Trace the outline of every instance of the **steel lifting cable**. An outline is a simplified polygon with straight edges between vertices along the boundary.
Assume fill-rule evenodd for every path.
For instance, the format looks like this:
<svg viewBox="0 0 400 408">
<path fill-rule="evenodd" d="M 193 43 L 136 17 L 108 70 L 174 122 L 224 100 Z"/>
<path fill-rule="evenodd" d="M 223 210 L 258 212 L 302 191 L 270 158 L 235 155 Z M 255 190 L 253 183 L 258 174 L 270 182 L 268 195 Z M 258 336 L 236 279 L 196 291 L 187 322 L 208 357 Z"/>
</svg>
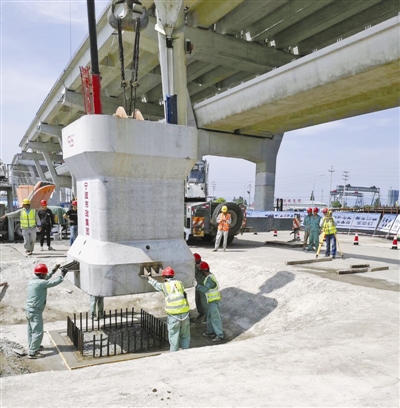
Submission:
<svg viewBox="0 0 400 408">
<path fill-rule="evenodd" d="M 124 105 L 125 111 L 127 107 L 126 104 L 126 86 L 127 84 L 125 79 L 124 58 L 124 54 L 122 37 L 121 22 L 121 17 L 117 16 L 117 29 L 118 35 L 119 53 L 120 64 L 121 76 L 121 86 L 123 89 L 123 95 Z"/>
<path fill-rule="evenodd" d="M 136 109 L 136 92 L 139 85 L 138 81 L 139 61 L 139 52 L 140 30 L 140 18 L 136 18 L 135 34 L 135 38 L 133 55 L 132 60 L 132 68 L 130 86 L 130 96 L 129 115 L 133 113 L 133 117 Z M 131 107 L 133 103 L 133 108 Z"/>
<path fill-rule="evenodd" d="M 125 78 L 124 59 L 124 54 L 122 36 L 121 21 L 121 17 L 117 17 L 117 29 L 118 35 L 119 53 L 121 76 L 121 86 L 123 90 L 124 107 L 126 111 L 128 116 L 135 112 L 136 106 L 136 97 L 137 99 L 136 90 L 139 85 L 138 81 L 139 59 L 139 52 L 140 30 L 140 18 L 136 19 L 135 35 L 135 39 L 133 55 L 132 60 L 132 68 L 130 84 L 130 91 L 129 106 L 128 108 L 127 103 L 126 92 L 127 82 Z"/>
</svg>

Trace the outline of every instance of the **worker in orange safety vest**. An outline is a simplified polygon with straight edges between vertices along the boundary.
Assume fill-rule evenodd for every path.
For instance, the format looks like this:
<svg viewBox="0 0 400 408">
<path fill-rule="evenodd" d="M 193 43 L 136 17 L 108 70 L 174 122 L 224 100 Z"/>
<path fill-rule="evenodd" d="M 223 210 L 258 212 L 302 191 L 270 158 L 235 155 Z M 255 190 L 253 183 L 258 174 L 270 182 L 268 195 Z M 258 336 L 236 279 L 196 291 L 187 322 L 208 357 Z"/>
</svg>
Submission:
<svg viewBox="0 0 400 408">
<path fill-rule="evenodd" d="M 223 236 L 223 251 L 225 251 L 226 250 L 228 238 L 229 230 L 231 222 L 231 216 L 228 212 L 228 208 L 225 204 L 221 209 L 221 213 L 219 213 L 217 217 L 218 229 L 215 244 L 213 251 L 214 252 L 218 251 L 220 244 L 222 236 Z"/>
</svg>

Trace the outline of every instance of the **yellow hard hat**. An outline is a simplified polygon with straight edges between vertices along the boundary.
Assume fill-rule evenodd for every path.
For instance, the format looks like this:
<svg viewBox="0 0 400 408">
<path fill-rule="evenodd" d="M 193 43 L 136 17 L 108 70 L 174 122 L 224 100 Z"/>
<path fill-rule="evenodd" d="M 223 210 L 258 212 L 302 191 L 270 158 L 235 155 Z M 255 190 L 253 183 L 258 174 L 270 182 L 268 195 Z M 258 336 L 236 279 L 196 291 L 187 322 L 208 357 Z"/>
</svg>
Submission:
<svg viewBox="0 0 400 408">
<path fill-rule="evenodd" d="M 221 211 L 223 212 L 227 212 L 228 211 L 228 207 L 224 205 L 223 207 L 222 205 Z"/>
<path fill-rule="evenodd" d="M 23 199 L 22 204 L 25 205 L 30 205 L 30 200 L 28 199 Z"/>
</svg>

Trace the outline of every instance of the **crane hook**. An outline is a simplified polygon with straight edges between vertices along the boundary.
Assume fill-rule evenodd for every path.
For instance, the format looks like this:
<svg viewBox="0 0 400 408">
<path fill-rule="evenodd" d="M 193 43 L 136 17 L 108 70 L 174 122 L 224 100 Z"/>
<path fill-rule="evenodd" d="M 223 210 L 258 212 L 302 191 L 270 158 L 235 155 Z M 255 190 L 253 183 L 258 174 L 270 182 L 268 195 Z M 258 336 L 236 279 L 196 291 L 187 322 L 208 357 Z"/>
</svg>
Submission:
<svg viewBox="0 0 400 408">
<path fill-rule="evenodd" d="M 146 11 L 146 7 L 142 6 L 140 0 L 113 0 L 107 15 L 109 24 L 115 29 L 119 28 L 118 27 L 117 17 L 114 13 L 116 5 L 119 4 L 124 3 L 124 10 L 120 17 L 121 21 L 121 29 L 128 31 L 136 31 L 136 20 L 140 17 L 140 31 L 146 28 L 148 24 L 148 16 Z"/>
</svg>

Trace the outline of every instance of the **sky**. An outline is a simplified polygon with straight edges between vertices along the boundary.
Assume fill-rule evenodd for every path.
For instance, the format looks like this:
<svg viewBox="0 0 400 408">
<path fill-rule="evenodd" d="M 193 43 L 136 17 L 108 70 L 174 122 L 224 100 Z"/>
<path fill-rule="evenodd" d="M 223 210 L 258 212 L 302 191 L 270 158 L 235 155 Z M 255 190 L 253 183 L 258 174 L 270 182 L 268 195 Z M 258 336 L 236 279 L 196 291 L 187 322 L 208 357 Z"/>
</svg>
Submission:
<svg viewBox="0 0 400 408">
<path fill-rule="evenodd" d="M 13 156 L 20 152 L 19 144 L 45 98 L 87 35 L 87 20 L 86 1 L 38 0 L 0 0 L 1 49 L 0 62 L 0 158 L 6 163 L 11 163 Z M 381 190 L 381 200 L 385 205 L 389 188 L 399 190 L 399 164 L 400 108 L 388 110 L 289 132 L 285 134 L 278 154 L 274 195 L 278 198 L 308 201 L 315 185 L 315 201 L 328 202 L 329 188 L 344 183 L 343 174 L 348 171 L 347 185 L 368 187 L 375 186 Z M 250 202 L 254 201 L 255 164 L 240 159 L 207 157 L 210 164 L 210 192 L 227 200 L 243 196 L 248 200 L 250 190 Z M 96 0 L 96 15 L 100 15 L 110 2 Z M 370 195 L 364 195 L 364 204 L 369 203 Z M 328 172 L 333 167 L 334 173 Z"/>
</svg>

